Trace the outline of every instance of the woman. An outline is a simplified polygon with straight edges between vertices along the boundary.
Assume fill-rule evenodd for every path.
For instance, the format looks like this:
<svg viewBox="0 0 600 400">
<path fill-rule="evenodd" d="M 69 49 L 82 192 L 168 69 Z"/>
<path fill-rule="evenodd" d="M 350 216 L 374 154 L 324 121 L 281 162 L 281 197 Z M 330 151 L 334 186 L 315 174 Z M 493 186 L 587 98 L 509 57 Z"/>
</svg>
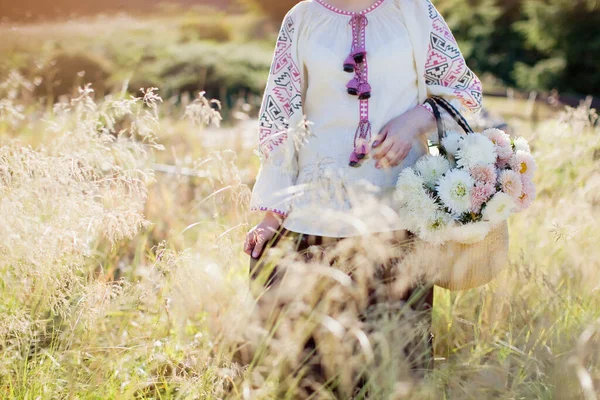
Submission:
<svg viewBox="0 0 600 400">
<path fill-rule="evenodd" d="M 482 89 L 479 78 L 468 68 L 449 28 L 430 0 L 305 0 L 296 5 L 286 16 L 280 32 L 260 114 L 259 153 L 263 164 L 252 193 L 251 209 L 265 214 L 262 222 L 249 232 L 244 249 L 256 262 L 268 245 L 276 243 L 281 233 L 296 235 L 299 250 L 318 244 L 377 234 L 391 233 L 402 240 L 406 236 L 401 217 L 393 212 L 392 195 L 398 175 L 403 168 L 413 165 L 428 150 L 427 141 L 436 131 L 435 118 L 425 100 L 432 95 L 443 96 L 464 111 L 478 112 L 481 106 Z M 433 290 L 429 286 L 423 296 L 427 308 L 431 307 Z M 409 296 L 416 288 L 409 288 L 404 295 Z"/>
</svg>

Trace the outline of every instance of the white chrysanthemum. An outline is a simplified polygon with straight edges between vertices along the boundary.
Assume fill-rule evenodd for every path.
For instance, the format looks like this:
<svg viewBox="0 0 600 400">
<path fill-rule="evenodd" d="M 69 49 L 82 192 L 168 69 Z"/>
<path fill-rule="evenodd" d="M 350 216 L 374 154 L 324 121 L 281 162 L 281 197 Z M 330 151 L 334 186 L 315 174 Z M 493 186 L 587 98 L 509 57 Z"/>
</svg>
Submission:
<svg viewBox="0 0 600 400">
<path fill-rule="evenodd" d="M 394 198 L 397 202 L 402 204 L 413 201 L 416 198 L 420 198 L 424 195 L 426 195 L 424 187 L 424 181 L 422 177 L 415 173 L 415 171 L 411 168 L 405 168 L 400 174 L 396 185 L 396 189 L 394 193 Z"/>
<path fill-rule="evenodd" d="M 488 138 L 480 134 L 471 134 L 466 135 L 461 146 L 456 154 L 458 166 L 468 169 L 480 165 L 495 164 L 497 157 L 496 149 L 494 143 Z"/>
<path fill-rule="evenodd" d="M 440 244 L 448 240 L 449 227 L 451 227 L 454 223 L 452 216 L 442 210 L 438 210 L 419 222 L 419 236 L 425 241 L 436 244 Z"/>
<path fill-rule="evenodd" d="M 450 209 L 454 214 L 461 214 L 468 211 L 471 206 L 471 191 L 474 185 L 474 180 L 469 173 L 463 170 L 454 169 L 444 175 L 438 182 L 437 188 L 438 194 L 444 205 Z"/>
<path fill-rule="evenodd" d="M 440 177 L 448 171 L 451 167 L 450 163 L 445 157 L 439 156 L 433 156 L 429 155 L 423 157 L 419 159 L 415 166 L 416 171 L 418 172 L 423 179 L 425 184 L 429 187 L 433 188 Z"/>
<path fill-rule="evenodd" d="M 483 219 L 492 223 L 493 224 L 497 224 L 506 220 L 517 208 L 515 201 L 510 195 L 502 192 L 499 192 L 494 195 L 490 201 L 488 201 L 483 210 Z"/>
<path fill-rule="evenodd" d="M 440 206 L 436 203 L 435 199 L 428 194 L 424 189 L 421 193 L 417 193 L 413 196 L 405 204 L 405 209 L 408 214 L 408 218 L 411 218 L 419 224 L 428 219 L 433 215 L 440 211 Z"/>
<path fill-rule="evenodd" d="M 397 187 L 394 196 L 398 204 L 398 212 L 402 214 L 402 217 L 406 224 L 406 228 L 416 233 L 421 230 L 422 221 L 441 210 L 440 209 L 434 198 L 430 196 L 425 187 L 423 179 L 411 168 L 407 168 L 401 172 L 397 183 Z"/>
<path fill-rule="evenodd" d="M 455 131 L 448 131 L 446 135 L 442 140 L 442 145 L 448 154 L 455 156 L 461 146 L 464 136 L 459 133 Z"/>
<path fill-rule="evenodd" d="M 521 137 L 520 137 L 514 140 L 515 151 L 523 151 L 530 154 L 531 150 L 528 142 L 525 138 Z"/>
</svg>

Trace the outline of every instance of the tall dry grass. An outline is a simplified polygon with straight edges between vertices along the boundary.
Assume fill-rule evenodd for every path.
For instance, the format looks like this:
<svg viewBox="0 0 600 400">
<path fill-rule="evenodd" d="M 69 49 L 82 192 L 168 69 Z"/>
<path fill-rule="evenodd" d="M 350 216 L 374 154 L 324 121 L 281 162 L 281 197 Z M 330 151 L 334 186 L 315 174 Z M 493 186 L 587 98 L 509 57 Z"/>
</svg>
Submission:
<svg viewBox="0 0 600 400">
<path fill-rule="evenodd" d="M 0 217 L 0 316 L 0 398 L 190 398 L 296 398 L 312 390 L 314 399 L 349 395 L 353 380 L 366 370 L 371 373 L 356 398 L 444 398 L 595 399 L 599 390 L 598 233 L 600 170 L 600 134 L 595 113 L 585 106 L 563 112 L 559 118 L 546 121 L 530 131 L 519 131 L 530 140 L 540 167 L 537 176 L 540 197 L 531 209 L 511 220 L 511 266 L 498 280 L 481 289 L 457 293 L 437 289 L 434 316 L 436 369 L 421 382 L 410 379 L 401 349 L 413 333 L 397 320 L 410 314 L 407 310 L 383 314 L 374 325 L 359 312 L 366 299 L 362 285 L 352 285 L 344 272 L 284 259 L 293 272 L 283 291 L 264 293 L 258 302 L 270 306 L 259 308 L 247 285 L 247 259 L 241 252 L 242 237 L 257 217 L 246 212 L 251 181 L 258 165 L 252 151 L 254 133 L 242 128 L 205 128 L 220 117 L 202 96 L 182 111 L 161 102 L 155 89 L 146 90 L 134 99 L 122 93 L 98 100 L 89 86 L 49 110 L 31 95 L 35 85 L 16 73 L 0 85 Z M 298 369 L 303 355 L 302 342 L 310 334 L 316 335 L 330 381 L 324 385 Z M 152 166 L 174 163 L 175 169 L 153 173 Z"/>
</svg>

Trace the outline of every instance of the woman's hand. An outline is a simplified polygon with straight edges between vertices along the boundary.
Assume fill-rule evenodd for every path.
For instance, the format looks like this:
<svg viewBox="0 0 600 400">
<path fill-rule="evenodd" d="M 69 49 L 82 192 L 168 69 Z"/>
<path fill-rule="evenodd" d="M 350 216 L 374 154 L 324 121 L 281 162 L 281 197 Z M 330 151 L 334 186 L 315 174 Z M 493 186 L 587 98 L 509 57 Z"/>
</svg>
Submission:
<svg viewBox="0 0 600 400">
<path fill-rule="evenodd" d="M 259 258 L 266 244 L 270 241 L 281 226 L 282 220 L 280 216 L 271 212 L 267 212 L 262 222 L 252 229 L 247 235 L 244 247 L 244 252 L 254 258 Z"/>
<path fill-rule="evenodd" d="M 413 145 L 414 140 L 419 136 L 427 133 L 436 128 L 436 122 L 434 117 L 423 107 L 417 106 L 394 119 L 384 126 L 380 133 L 376 136 L 372 146 L 373 156 L 377 161 L 376 168 L 389 168 L 398 166 L 407 156 Z"/>
</svg>

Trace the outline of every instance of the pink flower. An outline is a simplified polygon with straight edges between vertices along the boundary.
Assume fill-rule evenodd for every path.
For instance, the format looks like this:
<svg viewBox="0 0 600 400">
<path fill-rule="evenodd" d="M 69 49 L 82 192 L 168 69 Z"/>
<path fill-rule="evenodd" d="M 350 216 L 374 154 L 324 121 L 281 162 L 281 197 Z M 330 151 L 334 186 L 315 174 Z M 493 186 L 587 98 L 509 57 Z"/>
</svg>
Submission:
<svg viewBox="0 0 600 400">
<path fill-rule="evenodd" d="M 499 129 L 495 128 L 491 128 L 483 131 L 482 134 L 486 136 L 497 146 L 502 146 L 502 147 L 511 145 L 510 136 L 503 131 Z"/>
<path fill-rule="evenodd" d="M 511 146 L 509 143 L 508 147 L 497 147 L 498 160 L 503 162 L 507 162 L 512 157 L 513 153 L 513 151 Z"/>
<path fill-rule="evenodd" d="M 496 166 L 497 168 L 502 170 L 508 167 L 509 165 L 510 157 L 507 159 L 498 159 Z"/>
<path fill-rule="evenodd" d="M 503 192 L 504 192 L 512 197 L 516 200 L 522 195 L 523 191 L 523 185 L 521 175 L 516 172 L 512 170 L 505 170 L 500 173 L 499 180 Z"/>
<path fill-rule="evenodd" d="M 496 166 L 500 169 L 504 169 L 508 167 L 511 159 L 513 157 L 514 153 L 512 147 L 507 148 L 499 149 L 498 150 L 498 158 L 496 164 Z"/>
<path fill-rule="evenodd" d="M 488 129 L 484 131 L 483 130 L 483 134 L 494 143 L 498 157 L 498 166 L 501 167 L 505 166 L 512 156 L 513 154 L 513 149 L 511 143 L 510 136 L 503 131 L 495 128 Z"/>
<path fill-rule="evenodd" d="M 522 211 L 530 207 L 533 202 L 536 198 L 536 189 L 534 184 L 531 179 L 527 177 L 523 177 L 522 181 L 523 189 L 522 193 L 520 197 L 516 199 L 519 211 Z"/>
<path fill-rule="evenodd" d="M 529 178 L 532 178 L 537 168 L 535 161 L 532 155 L 521 150 L 518 150 L 511 158 L 509 164 L 512 170 L 516 172 Z"/>
<path fill-rule="evenodd" d="M 478 165 L 471 168 L 470 171 L 471 176 L 476 180 L 474 181 L 484 184 L 488 184 L 495 185 L 497 178 L 497 174 L 494 165 Z"/>
<path fill-rule="evenodd" d="M 479 213 L 481 210 L 484 203 L 490 199 L 492 195 L 496 193 L 495 185 L 490 183 L 486 184 L 478 182 L 475 187 L 471 191 L 471 206 L 470 211 L 474 213 Z"/>
</svg>

